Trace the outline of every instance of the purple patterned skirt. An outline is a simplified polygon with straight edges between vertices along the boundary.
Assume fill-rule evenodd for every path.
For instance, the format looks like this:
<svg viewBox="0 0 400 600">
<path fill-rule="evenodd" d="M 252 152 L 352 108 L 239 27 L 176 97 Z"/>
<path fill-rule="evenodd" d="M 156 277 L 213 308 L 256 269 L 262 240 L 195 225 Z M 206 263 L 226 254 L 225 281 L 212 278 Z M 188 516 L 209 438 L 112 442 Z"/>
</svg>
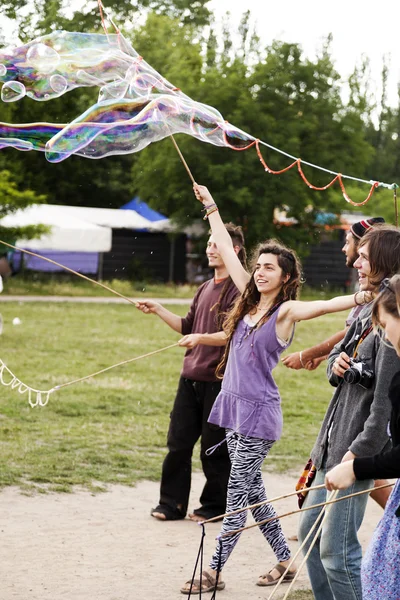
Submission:
<svg viewBox="0 0 400 600">
<path fill-rule="evenodd" d="M 389 498 L 382 518 L 375 531 L 362 563 L 362 569 L 361 573 L 362 581 L 363 600 L 400 600 L 400 518 L 394 514 L 400 504 L 400 480 L 398 480 Z"/>
</svg>

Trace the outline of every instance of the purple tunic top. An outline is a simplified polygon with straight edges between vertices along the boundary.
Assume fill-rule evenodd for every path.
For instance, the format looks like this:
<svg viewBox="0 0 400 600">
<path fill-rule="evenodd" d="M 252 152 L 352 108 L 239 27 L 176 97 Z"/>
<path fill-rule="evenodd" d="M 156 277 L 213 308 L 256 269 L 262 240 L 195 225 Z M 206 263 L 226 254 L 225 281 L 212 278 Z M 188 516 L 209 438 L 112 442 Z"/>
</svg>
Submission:
<svg viewBox="0 0 400 600">
<path fill-rule="evenodd" d="M 279 390 L 272 375 L 272 371 L 277 364 L 281 353 L 291 344 L 293 333 L 287 344 L 278 339 L 276 332 L 276 322 L 280 308 L 263 324 L 257 328 L 247 325 L 243 318 L 239 323 L 231 341 L 230 350 L 221 390 L 214 404 L 209 417 L 209 422 L 234 431 L 247 436 L 269 440 L 278 440 L 281 435 L 283 423 Z"/>
</svg>

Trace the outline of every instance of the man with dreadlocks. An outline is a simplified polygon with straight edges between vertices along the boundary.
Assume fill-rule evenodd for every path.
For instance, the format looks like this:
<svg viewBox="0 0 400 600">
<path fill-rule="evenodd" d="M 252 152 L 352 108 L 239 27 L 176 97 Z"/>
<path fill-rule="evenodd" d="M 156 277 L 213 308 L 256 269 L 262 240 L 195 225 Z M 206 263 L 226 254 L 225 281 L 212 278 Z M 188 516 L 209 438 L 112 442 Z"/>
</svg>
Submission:
<svg viewBox="0 0 400 600">
<path fill-rule="evenodd" d="M 208 423 L 208 417 L 221 387 L 221 382 L 214 373 L 221 359 L 225 342 L 213 339 L 211 334 L 221 331 L 225 313 L 231 308 L 238 294 L 238 290 L 229 276 L 212 234 L 208 241 L 206 251 L 209 267 L 215 270 L 213 278 L 203 283 L 197 291 L 187 315 L 183 319 L 158 303 L 149 300 L 136 303 L 137 308 L 143 312 L 156 314 L 173 329 L 185 336 L 181 342 L 187 349 L 171 417 L 167 440 L 168 452 L 163 462 L 159 505 L 151 511 L 151 515 L 160 520 L 177 520 L 185 518 L 187 512 L 191 482 L 191 468 L 193 448 L 201 435 L 201 461 L 206 480 L 200 499 L 200 506 L 189 515 L 192 520 L 205 520 L 225 512 L 227 487 L 230 471 L 230 462 L 226 444 L 221 444 L 225 436 L 224 429 Z M 229 223 L 225 227 L 231 238 L 234 250 L 243 265 L 246 259 L 242 228 Z M 217 450 L 209 457 L 206 453 L 206 449 L 219 445 Z"/>
</svg>

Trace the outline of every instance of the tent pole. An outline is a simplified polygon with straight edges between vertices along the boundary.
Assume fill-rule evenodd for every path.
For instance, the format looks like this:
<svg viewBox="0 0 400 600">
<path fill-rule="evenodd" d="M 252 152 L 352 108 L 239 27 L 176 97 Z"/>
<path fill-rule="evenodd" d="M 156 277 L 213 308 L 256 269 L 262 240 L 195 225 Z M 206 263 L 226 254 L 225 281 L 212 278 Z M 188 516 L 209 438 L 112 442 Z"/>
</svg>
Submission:
<svg viewBox="0 0 400 600">
<path fill-rule="evenodd" d="M 99 252 L 98 255 L 98 268 L 97 277 L 98 281 L 102 281 L 103 279 L 103 271 L 104 257 L 103 252 Z"/>
<path fill-rule="evenodd" d="M 169 275 L 168 279 L 169 283 L 174 283 L 174 274 L 175 252 L 175 236 L 171 234 L 170 241 L 170 245 L 169 266 Z"/>
</svg>

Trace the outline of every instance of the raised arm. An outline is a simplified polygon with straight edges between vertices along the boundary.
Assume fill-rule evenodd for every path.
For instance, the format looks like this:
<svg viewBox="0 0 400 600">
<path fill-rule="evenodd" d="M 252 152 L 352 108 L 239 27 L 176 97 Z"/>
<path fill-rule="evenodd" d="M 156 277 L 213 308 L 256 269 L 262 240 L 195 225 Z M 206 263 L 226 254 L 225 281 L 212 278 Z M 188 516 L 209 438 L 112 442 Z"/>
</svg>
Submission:
<svg viewBox="0 0 400 600">
<path fill-rule="evenodd" d="M 231 238 L 225 227 L 215 202 L 207 188 L 198 184 L 194 184 L 194 192 L 197 199 L 203 204 L 207 211 L 208 218 L 214 239 L 226 268 L 234 283 L 242 294 L 250 278 L 250 276 L 240 262 L 234 250 Z"/>
</svg>

